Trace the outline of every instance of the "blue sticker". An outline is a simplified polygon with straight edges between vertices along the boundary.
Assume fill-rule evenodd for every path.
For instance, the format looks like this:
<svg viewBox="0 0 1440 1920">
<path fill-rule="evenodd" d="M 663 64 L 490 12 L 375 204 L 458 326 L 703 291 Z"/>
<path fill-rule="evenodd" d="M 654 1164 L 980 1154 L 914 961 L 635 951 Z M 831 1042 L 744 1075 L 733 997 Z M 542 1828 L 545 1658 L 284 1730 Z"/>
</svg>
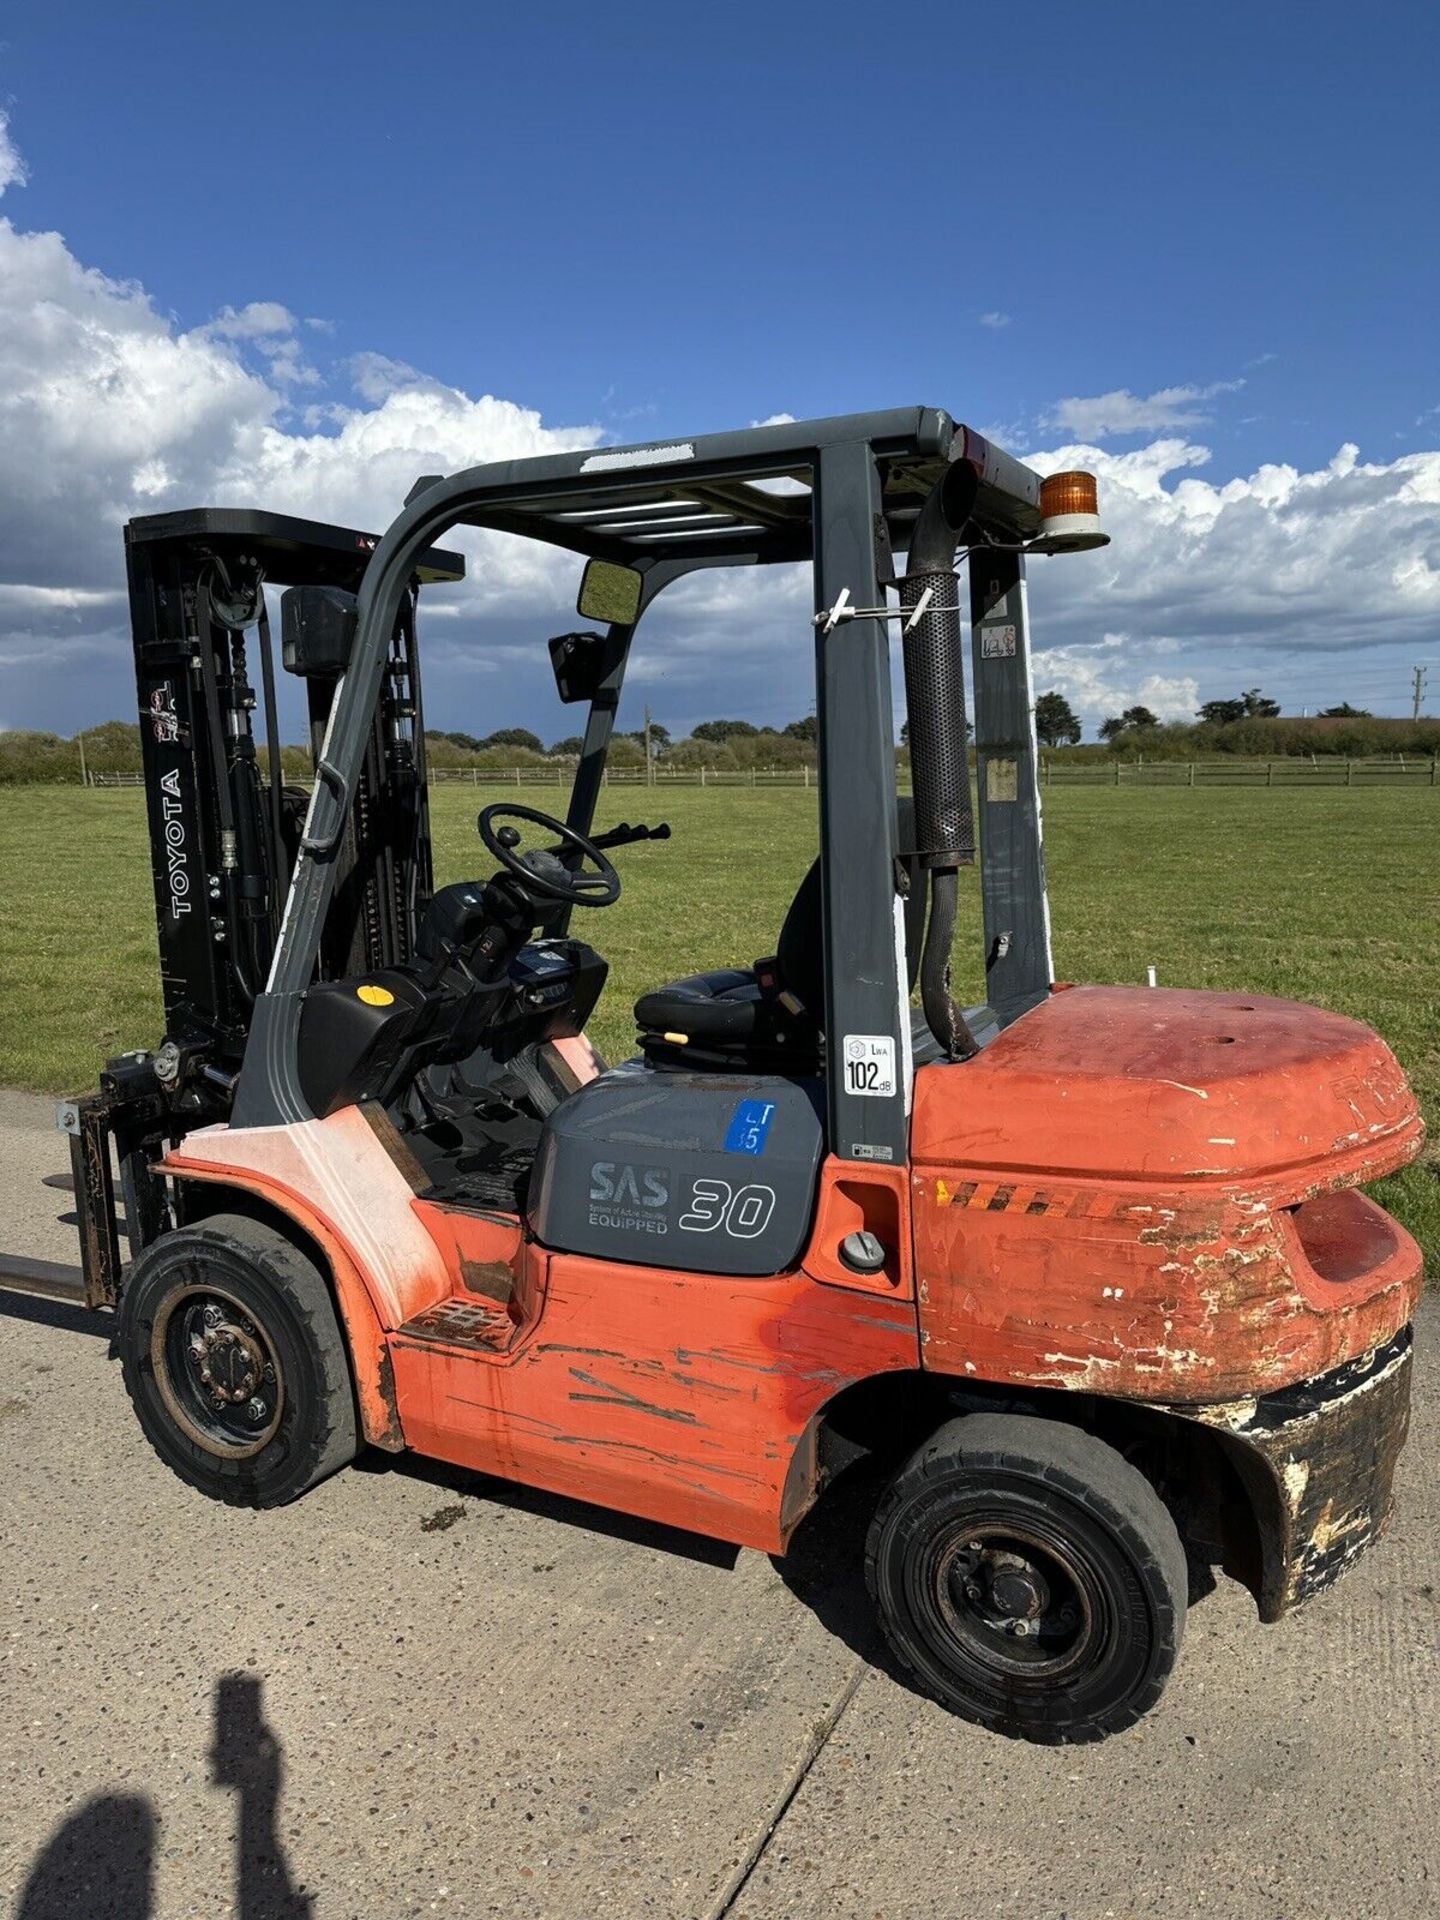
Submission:
<svg viewBox="0 0 1440 1920">
<path fill-rule="evenodd" d="M 758 1157 L 764 1152 L 770 1127 L 776 1112 L 776 1103 L 747 1098 L 738 1104 L 729 1126 L 724 1143 L 726 1153 L 741 1153 Z"/>
</svg>

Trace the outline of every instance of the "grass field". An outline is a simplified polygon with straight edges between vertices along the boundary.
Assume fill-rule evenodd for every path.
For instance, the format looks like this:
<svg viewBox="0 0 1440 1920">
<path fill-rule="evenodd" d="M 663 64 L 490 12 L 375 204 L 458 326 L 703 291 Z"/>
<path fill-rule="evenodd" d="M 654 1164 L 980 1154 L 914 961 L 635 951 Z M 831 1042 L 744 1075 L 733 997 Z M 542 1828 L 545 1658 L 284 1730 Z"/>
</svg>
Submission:
<svg viewBox="0 0 1440 1920">
<path fill-rule="evenodd" d="M 1384 788 L 1309 792 L 1057 789 L 1047 797 L 1047 838 L 1058 975 L 1063 979 L 1142 982 L 1151 963 L 1163 983 L 1272 993 L 1315 1002 L 1370 1021 L 1394 1047 L 1421 1095 L 1433 1136 L 1440 1133 L 1440 791 Z M 48 787 L 0 791 L 0 1083 L 58 1093 L 90 1086 L 105 1055 L 161 1037 L 149 860 L 141 793 Z M 632 1051 L 631 1003 L 644 988 L 700 967 L 746 962 L 771 949 L 786 906 L 815 846 L 815 796 L 801 791 L 683 791 L 650 795 L 639 789 L 607 796 L 601 822 L 667 816 L 675 830 L 671 841 L 625 849 L 617 857 L 627 889 L 620 905 L 582 927 L 610 958 L 612 977 L 593 1032 L 611 1058 Z M 1380 1197 L 1423 1240 L 1432 1271 L 1440 1270 L 1440 1158 L 1433 1145 L 1425 1162 L 1379 1188 Z M 433 800 L 439 878 L 471 877 L 485 867 L 474 830 L 475 791 L 440 787 Z M 965 998 L 980 999 L 977 888 L 970 886 L 957 955 Z"/>
</svg>

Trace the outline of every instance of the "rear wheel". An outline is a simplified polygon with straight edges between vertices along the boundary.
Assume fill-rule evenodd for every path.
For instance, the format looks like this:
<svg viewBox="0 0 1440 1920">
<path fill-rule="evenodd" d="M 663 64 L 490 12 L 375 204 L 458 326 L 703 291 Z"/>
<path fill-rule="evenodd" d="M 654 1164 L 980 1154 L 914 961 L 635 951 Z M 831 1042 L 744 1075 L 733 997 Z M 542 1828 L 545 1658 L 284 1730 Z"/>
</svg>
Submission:
<svg viewBox="0 0 1440 1920">
<path fill-rule="evenodd" d="M 887 1641 L 920 1683 L 953 1712 L 995 1731 L 1044 1744 L 1097 1740 L 1135 1723 L 1158 1698 L 1177 1657 L 1186 1611 L 1187 1561 L 1173 1521 L 1149 1482 L 1110 1446 L 1075 1428 L 1028 1416 L 980 1414 L 948 1422 L 900 1470 L 878 1505 L 867 1543 L 867 1579 Z"/>
<path fill-rule="evenodd" d="M 120 1303 L 117 1337 L 125 1384 L 143 1429 L 162 1460 L 180 1477 L 209 1496 L 229 1503 L 266 1507 L 286 1503 L 356 1456 L 358 1429 L 347 1354 L 325 1280 L 312 1261 L 277 1230 L 242 1217 L 225 1215 L 164 1235 L 136 1261 Z"/>
</svg>

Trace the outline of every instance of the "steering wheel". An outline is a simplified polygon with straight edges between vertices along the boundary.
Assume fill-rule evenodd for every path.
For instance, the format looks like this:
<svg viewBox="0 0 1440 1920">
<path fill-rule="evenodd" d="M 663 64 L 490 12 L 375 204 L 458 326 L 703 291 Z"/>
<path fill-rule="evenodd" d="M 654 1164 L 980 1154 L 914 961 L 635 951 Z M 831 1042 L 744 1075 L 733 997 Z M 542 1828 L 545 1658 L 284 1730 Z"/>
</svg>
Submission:
<svg viewBox="0 0 1440 1920">
<path fill-rule="evenodd" d="M 622 880 L 613 865 L 589 839 L 556 819 L 536 809 L 517 804 L 497 803 L 482 808 L 477 820 L 478 831 L 486 849 L 531 892 L 550 900 L 581 907 L 604 907 L 619 899 Z M 527 854 L 519 850 L 521 834 L 514 826 L 497 824 L 506 818 L 536 825 L 560 837 L 560 848 L 539 848 Z M 594 864 L 594 873 L 572 872 L 557 856 L 568 849 Z"/>
</svg>

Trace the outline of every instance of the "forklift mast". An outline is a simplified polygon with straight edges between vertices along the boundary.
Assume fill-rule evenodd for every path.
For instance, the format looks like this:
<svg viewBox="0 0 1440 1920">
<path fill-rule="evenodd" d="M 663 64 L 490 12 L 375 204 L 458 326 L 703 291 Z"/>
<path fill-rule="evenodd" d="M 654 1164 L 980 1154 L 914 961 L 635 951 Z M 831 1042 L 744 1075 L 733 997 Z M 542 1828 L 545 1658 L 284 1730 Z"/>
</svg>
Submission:
<svg viewBox="0 0 1440 1920">
<path fill-rule="evenodd" d="M 317 758 L 353 626 L 354 596 L 376 540 L 370 535 L 266 513 L 204 510 L 140 518 L 126 528 L 126 554 L 167 1038 L 183 1049 L 205 1046 L 217 1067 L 239 1067 L 252 1003 L 265 984 L 308 796 L 300 786 L 285 790 L 280 761 L 273 654 L 264 587 L 283 586 L 284 665 L 305 680 L 312 762 Z M 376 705 L 338 875 L 339 909 L 320 960 L 322 978 L 402 961 L 411 951 L 416 915 L 432 885 L 413 580 L 392 633 L 381 698 Z M 416 579 L 457 579 L 464 571 L 459 556 L 427 555 Z M 257 667 L 265 705 L 266 763 L 262 772 L 252 723 Z"/>
<path fill-rule="evenodd" d="M 358 587 L 378 539 L 358 531 L 253 510 L 203 509 L 136 518 L 124 532 L 165 1023 L 163 1045 L 108 1062 L 98 1094 L 62 1107 L 62 1124 L 72 1137 L 88 1293 L 113 1299 L 118 1273 L 109 1142 L 114 1140 L 132 1243 L 144 1243 L 158 1196 L 145 1170 L 155 1151 L 194 1127 L 227 1117 L 257 998 L 265 989 L 310 798 L 305 784 L 285 785 L 267 587 L 281 587 L 282 665 L 305 682 L 311 767 L 318 765 L 334 699 L 349 663 Z M 418 585 L 463 578 L 462 556 L 430 550 L 420 557 L 401 596 L 336 865 L 335 904 L 315 966 L 322 980 L 406 961 L 433 884 L 416 619 Z M 265 723 L 263 766 L 253 727 L 258 676 Z"/>
</svg>

